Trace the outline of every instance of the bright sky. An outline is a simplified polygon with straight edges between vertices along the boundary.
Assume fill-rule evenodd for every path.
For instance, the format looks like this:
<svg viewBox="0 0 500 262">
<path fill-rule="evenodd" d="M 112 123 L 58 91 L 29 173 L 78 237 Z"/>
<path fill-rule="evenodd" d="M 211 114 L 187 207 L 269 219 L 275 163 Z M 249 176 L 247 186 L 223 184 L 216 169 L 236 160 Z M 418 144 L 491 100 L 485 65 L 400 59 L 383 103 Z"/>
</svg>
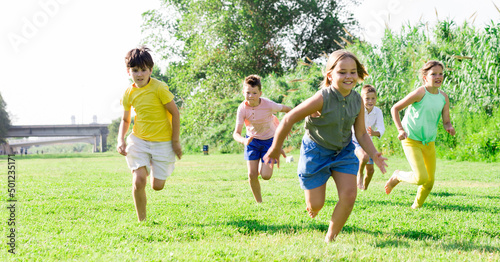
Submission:
<svg viewBox="0 0 500 262">
<path fill-rule="evenodd" d="M 108 123 L 121 116 L 122 110 L 119 101 L 129 82 L 124 66 L 124 57 L 127 51 L 139 44 L 141 39 L 140 26 L 142 22 L 141 14 L 147 10 L 156 8 L 160 5 L 158 0 L 144 0 L 140 1 L 126 0 L 25 0 L 21 1 L 1 1 L 0 6 L 0 54 L 2 61 L 0 68 L 2 80 L 0 92 L 7 104 L 7 109 L 14 125 L 71 124 L 71 116 L 75 115 L 77 124 L 87 124 L 93 122 L 93 115 L 97 116 L 98 123 Z M 357 19 L 366 30 L 362 36 L 366 40 L 375 43 L 379 42 L 387 21 L 391 29 L 399 31 L 401 24 L 410 21 L 413 25 L 422 17 L 422 21 L 436 22 L 436 9 L 440 20 L 451 18 L 460 24 L 465 20 L 472 21 L 471 17 L 476 10 L 475 26 L 481 27 L 492 19 L 500 23 L 500 15 L 493 3 L 500 7 L 500 0 L 485 0 L 467 1 L 445 0 L 440 1 L 430 0 L 364 0 L 363 4 L 354 10 Z"/>
</svg>

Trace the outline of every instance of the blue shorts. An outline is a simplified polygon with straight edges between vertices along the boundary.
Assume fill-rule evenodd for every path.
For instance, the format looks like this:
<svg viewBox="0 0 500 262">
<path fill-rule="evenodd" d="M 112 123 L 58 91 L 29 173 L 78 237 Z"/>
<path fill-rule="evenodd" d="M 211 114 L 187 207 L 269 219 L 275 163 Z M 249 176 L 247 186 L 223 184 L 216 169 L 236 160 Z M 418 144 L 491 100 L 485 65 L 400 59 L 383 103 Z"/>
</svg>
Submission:
<svg viewBox="0 0 500 262">
<path fill-rule="evenodd" d="M 355 147 L 355 151 L 360 150 L 362 150 L 362 148 L 359 144 L 359 143 L 353 140 L 352 141 Z M 367 164 L 371 164 L 372 166 L 374 164 L 373 159 L 369 158 L 369 162 L 368 160 Z"/>
<path fill-rule="evenodd" d="M 263 162 L 263 158 L 271 146 L 273 142 L 273 138 L 268 139 L 266 140 L 262 140 L 256 139 L 254 138 L 250 143 L 249 145 L 245 146 L 244 157 L 244 159 L 248 161 L 251 160 L 257 160 L 262 159 L 261 161 Z"/>
<path fill-rule="evenodd" d="M 323 147 L 311 140 L 307 134 L 302 138 L 302 145 L 300 151 L 300 157 L 298 167 L 298 173 L 300 184 L 302 189 L 307 190 L 313 189 L 323 185 L 326 183 L 334 171 L 355 175 L 358 173 L 359 162 L 354 153 L 355 148 L 352 142 L 350 143 L 340 151 L 331 150 Z"/>
</svg>

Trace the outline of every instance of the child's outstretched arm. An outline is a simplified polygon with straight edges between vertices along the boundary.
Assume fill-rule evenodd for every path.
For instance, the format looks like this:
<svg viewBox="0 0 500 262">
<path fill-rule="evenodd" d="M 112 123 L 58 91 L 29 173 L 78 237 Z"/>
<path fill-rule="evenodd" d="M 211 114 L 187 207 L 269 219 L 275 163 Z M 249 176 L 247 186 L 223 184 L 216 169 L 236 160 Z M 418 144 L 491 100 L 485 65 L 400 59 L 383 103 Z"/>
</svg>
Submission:
<svg viewBox="0 0 500 262">
<path fill-rule="evenodd" d="M 417 102 L 421 100 L 425 94 L 425 87 L 420 87 L 409 94 L 401 100 L 396 103 L 391 109 L 391 115 L 399 133 L 398 138 L 399 140 L 403 140 L 407 138 L 407 136 L 406 132 L 405 132 L 400 119 L 399 112 L 411 104 L 415 102 Z"/>
<path fill-rule="evenodd" d="M 174 152 L 179 159 L 181 159 L 182 155 L 182 150 L 180 142 L 180 114 L 174 100 L 173 100 L 168 103 L 164 105 L 164 107 L 172 116 L 172 147 Z"/>
<path fill-rule="evenodd" d="M 127 154 L 125 150 L 126 150 L 126 145 L 125 136 L 128 130 L 130 125 L 131 117 L 130 111 L 124 111 L 120 125 L 117 140 L 117 150 L 121 155 L 126 156 Z"/>
<path fill-rule="evenodd" d="M 361 110 L 356 119 L 354 125 L 354 129 L 356 138 L 358 142 L 365 152 L 371 157 L 382 173 L 386 173 L 385 167 L 388 165 L 384 162 L 388 158 L 382 157 L 382 153 L 378 152 L 374 146 L 370 137 L 365 128 L 364 111 L 364 106 L 362 101 Z"/>
<path fill-rule="evenodd" d="M 279 159 L 283 143 L 295 123 L 303 119 L 307 116 L 319 111 L 321 112 L 323 104 L 323 98 L 320 91 L 313 96 L 306 100 L 290 111 L 285 115 L 276 130 L 274 137 L 273 143 L 263 159 L 265 163 L 270 163 L 272 164 L 277 163 L 279 168 Z"/>
<path fill-rule="evenodd" d="M 292 108 L 288 106 L 284 105 L 282 105 L 282 110 L 279 112 L 283 112 L 286 113 L 292 110 Z"/>
<path fill-rule="evenodd" d="M 233 133 L 233 137 L 236 141 L 245 145 L 246 147 L 253 139 L 253 137 L 251 136 L 247 138 L 243 137 L 241 133 L 242 132 L 243 124 L 236 124 L 235 129 Z"/>
<path fill-rule="evenodd" d="M 440 92 L 444 95 L 446 102 L 444 108 L 443 106 L 442 115 L 443 127 L 450 135 L 454 136 L 456 132 L 451 123 L 450 117 L 449 106 L 449 99 L 445 92 Z"/>
</svg>

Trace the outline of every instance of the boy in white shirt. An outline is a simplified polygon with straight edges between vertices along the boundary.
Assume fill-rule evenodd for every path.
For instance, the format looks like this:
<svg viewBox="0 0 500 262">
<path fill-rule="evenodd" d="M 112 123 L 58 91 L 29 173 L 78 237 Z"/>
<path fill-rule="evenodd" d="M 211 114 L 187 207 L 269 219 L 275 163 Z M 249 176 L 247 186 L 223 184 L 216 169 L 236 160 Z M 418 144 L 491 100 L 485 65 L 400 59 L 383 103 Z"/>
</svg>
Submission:
<svg viewBox="0 0 500 262">
<path fill-rule="evenodd" d="M 376 89 L 371 85 L 364 85 L 361 91 L 361 95 L 365 109 L 365 126 L 370 137 L 381 137 L 385 131 L 383 116 L 381 109 L 375 106 L 377 98 Z M 373 161 L 365 151 L 361 147 L 358 143 L 353 128 L 353 142 L 356 148 L 355 153 L 359 160 L 359 168 L 357 178 L 357 184 L 359 189 L 366 191 L 374 173 L 374 168 Z M 364 172 L 366 168 L 366 177 Z"/>
</svg>

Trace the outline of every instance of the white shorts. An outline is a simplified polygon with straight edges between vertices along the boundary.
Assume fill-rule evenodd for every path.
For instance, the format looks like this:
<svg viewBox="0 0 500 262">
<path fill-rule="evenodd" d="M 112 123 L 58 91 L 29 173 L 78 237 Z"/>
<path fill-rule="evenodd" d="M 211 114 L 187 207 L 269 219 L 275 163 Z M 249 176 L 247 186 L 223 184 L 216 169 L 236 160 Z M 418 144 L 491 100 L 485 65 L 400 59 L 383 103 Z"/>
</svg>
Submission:
<svg viewBox="0 0 500 262">
<path fill-rule="evenodd" d="M 166 180 L 171 175 L 174 170 L 175 158 L 175 154 L 173 151 L 171 141 L 165 142 L 156 142 L 143 140 L 131 134 L 127 137 L 127 145 L 126 150 L 127 154 L 126 159 L 129 168 L 133 171 L 138 169 L 143 166 L 148 170 L 153 177 L 162 180 Z"/>
</svg>

